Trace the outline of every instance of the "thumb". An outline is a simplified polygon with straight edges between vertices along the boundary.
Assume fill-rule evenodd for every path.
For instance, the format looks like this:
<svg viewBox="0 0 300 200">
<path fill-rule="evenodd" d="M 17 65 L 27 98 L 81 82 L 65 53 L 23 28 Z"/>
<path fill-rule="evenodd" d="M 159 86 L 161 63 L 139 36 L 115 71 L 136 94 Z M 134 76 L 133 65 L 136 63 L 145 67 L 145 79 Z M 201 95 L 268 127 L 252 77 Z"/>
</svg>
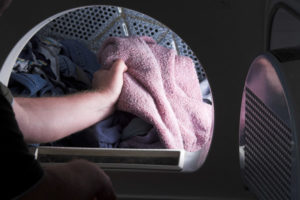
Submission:
<svg viewBox="0 0 300 200">
<path fill-rule="evenodd" d="M 112 69 L 115 74 L 122 74 L 126 71 L 127 71 L 128 68 L 123 60 L 120 59 L 116 60 L 113 64 L 111 69 Z"/>
</svg>

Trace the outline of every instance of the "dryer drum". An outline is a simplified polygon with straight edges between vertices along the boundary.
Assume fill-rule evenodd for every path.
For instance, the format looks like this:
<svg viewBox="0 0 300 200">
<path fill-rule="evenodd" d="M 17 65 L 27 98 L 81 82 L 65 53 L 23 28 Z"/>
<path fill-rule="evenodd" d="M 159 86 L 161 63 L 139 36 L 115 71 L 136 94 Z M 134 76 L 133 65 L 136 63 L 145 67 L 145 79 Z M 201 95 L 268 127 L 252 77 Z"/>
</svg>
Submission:
<svg viewBox="0 0 300 200">
<path fill-rule="evenodd" d="M 273 199 L 300 199 L 299 186 L 299 152 L 300 98 L 299 88 L 300 84 L 300 59 L 299 61 L 300 50 L 296 48 L 289 48 L 275 50 L 258 56 L 252 63 L 248 72 L 244 87 L 241 108 L 239 134 L 239 140 L 240 162 L 244 181 L 247 187 L 256 194 L 259 199 L 264 199 L 268 200 Z"/>
<path fill-rule="evenodd" d="M 167 48 L 175 50 L 178 55 L 186 56 L 191 58 L 194 64 L 201 89 L 203 102 L 212 105 L 212 112 L 213 112 L 213 102 L 211 89 L 204 70 L 198 58 L 189 46 L 177 34 L 161 23 L 151 17 L 130 9 L 115 6 L 99 5 L 91 5 L 67 10 L 50 17 L 34 27 L 16 44 L 5 61 L 0 74 L 0 80 L 5 84 L 7 84 L 12 71 L 12 66 L 14 66 L 18 56 L 31 39 L 35 36 L 39 38 L 52 38 L 57 41 L 61 40 L 70 39 L 76 40 L 86 45 L 92 52 L 97 53 L 104 41 L 110 37 L 143 36 L 148 36 L 154 39 L 156 43 Z M 214 119 L 214 112 L 212 114 L 211 129 L 207 141 L 199 151 L 193 152 L 185 152 L 181 149 L 176 149 L 176 159 L 178 160 L 171 169 L 187 171 L 196 171 L 204 162 L 208 153 L 212 139 Z M 96 152 L 100 155 L 105 154 L 109 151 L 113 156 L 117 156 L 127 152 L 117 151 L 111 151 L 98 148 Z M 157 157 L 156 151 L 150 149 L 148 152 L 150 156 Z M 146 156 L 145 151 L 136 150 L 136 154 Z M 88 148 L 79 148 L 81 155 L 81 150 L 90 153 Z M 158 167 L 150 166 L 150 169 L 156 168 L 161 169 L 161 164 L 157 163 Z M 173 156 L 172 152 L 162 149 L 167 154 Z M 58 154 L 62 154 L 64 151 L 57 148 Z M 39 147 L 39 154 L 43 154 L 42 147 Z M 109 160 L 109 162 L 116 163 L 120 166 L 120 162 Z M 141 168 L 148 168 L 141 164 Z M 49 154 L 57 154 L 51 151 Z M 104 165 L 108 168 L 112 166 Z M 136 164 L 134 167 L 139 168 Z M 164 170 L 167 167 L 163 166 Z"/>
</svg>

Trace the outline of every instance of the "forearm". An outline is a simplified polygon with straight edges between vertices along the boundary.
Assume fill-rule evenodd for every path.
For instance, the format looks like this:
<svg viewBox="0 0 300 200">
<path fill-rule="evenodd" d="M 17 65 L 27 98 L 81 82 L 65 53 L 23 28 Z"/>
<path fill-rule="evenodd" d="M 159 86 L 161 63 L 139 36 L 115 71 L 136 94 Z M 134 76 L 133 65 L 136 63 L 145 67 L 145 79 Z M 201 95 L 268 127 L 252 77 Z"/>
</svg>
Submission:
<svg viewBox="0 0 300 200">
<path fill-rule="evenodd" d="M 61 97 L 26 98 L 16 98 L 13 106 L 18 124 L 24 136 L 25 141 L 29 143 L 41 143 L 54 141 L 64 137 L 88 127 L 103 119 L 112 113 L 113 109 L 113 105 L 109 104 L 109 100 L 105 96 L 98 92 L 89 91 Z"/>
</svg>

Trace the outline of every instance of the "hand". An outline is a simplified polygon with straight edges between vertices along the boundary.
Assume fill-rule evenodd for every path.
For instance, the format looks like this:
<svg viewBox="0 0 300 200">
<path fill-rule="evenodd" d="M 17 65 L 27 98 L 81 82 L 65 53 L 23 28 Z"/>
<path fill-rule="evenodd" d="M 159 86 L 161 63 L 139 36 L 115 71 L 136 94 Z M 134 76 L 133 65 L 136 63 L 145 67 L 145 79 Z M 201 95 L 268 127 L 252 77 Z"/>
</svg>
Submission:
<svg viewBox="0 0 300 200">
<path fill-rule="evenodd" d="M 55 164 L 45 167 L 45 175 L 39 185 L 35 189 L 28 193 L 20 199 L 42 199 L 46 200 L 50 199 L 63 200 L 67 199 L 78 200 L 115 200 L 116 197 L 113 191 L 112 185 L 108 176 L 96 165 L 92 163 L 82 160 L 76 160 L 69 163 L 63 164 Z"/>
<path fill-rule="evenodd" d="M 110 69 L 101 69 L 97 71 L 94 73 L 93 82 L 93 89 L 94 89 L 99 92 L 108 97 L 109 98 L 107 99 L 111 101 L 111 104 L 115 104 L 118 99 L 122 89 L 123 83 L 123 74 L 127 69 L 127 67 L 124 62 L 120 59 L 113 63 Z"/>
</svg>

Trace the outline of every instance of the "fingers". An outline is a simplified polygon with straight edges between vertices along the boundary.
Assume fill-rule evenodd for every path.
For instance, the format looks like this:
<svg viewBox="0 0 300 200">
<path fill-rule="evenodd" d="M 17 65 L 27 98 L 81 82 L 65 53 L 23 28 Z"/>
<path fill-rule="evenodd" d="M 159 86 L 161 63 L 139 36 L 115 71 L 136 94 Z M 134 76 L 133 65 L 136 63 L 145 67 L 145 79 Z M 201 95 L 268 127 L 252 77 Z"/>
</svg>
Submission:
<svg viewBox="0 0 300 200">
<path fill-rule="evenodd" d="M 96 72 L 94 74 L 92 84 L 92 88 L 101 93 L 101 94 L 106 96 L 109 105 L 114 105 L 117 101 L 121 92 L 123 85 L 123 75 L 124 73 L 127 69 L 127 67 L 123 60 L 119 59 L 113 63 L 109 69 L 100 69 Z"/>
</svg>

